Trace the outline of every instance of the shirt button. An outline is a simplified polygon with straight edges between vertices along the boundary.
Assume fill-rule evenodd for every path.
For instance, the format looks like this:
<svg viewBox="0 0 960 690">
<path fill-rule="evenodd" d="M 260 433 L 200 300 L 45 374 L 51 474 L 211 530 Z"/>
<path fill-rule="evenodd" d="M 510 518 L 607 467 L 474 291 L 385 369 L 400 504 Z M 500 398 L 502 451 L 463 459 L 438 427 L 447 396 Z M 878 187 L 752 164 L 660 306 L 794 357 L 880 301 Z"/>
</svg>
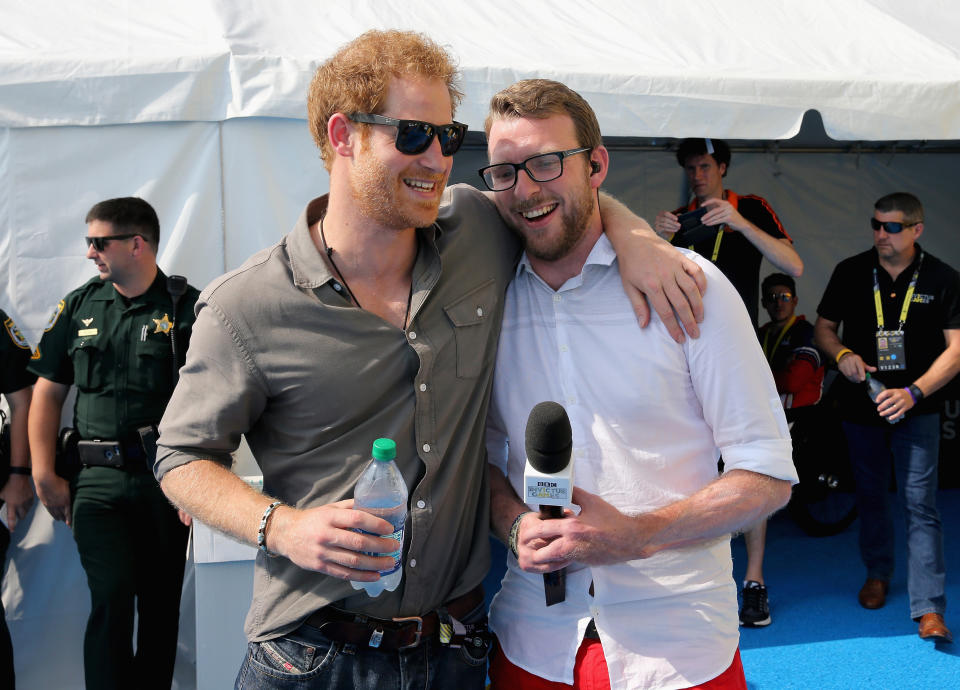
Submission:
<svg viewBox="0 0 960 690">
<path fill-rule="evenodd" d="M 568 347 L 565 345 L 561 345 L 560 347 L 560 351 L 565 353 L 566 352 L 568 351 Z"/>
<path fill-rule="evenodd" d="M 409 339 L 411 340 L 415 340 L 417 337 L 417 336 L 416 332 L 412 331 L 411 330 L 408 334 Z"/>
<path fill-rule="evenodd" d="M 424 444 L 422 447 L 424 452 L 430 453 L 431 448 L 430 444 Z"/>
<path fill-rule="evenodd" d="M 561 295 L 557 294 L 554 294 L 553 297 L 553 301 L 556 303 L 563 301 Z"/>
<path fill-rule="evenodd" d="M 411 559 L 409 562 L 409 566 L 414 569 L 417 565 L 417 563 L 416 559 Z"/>
<path fill-rule="evenodd" d="M 482 317 L 483 315 L 483 308 L 478 306 L 476 310 L 477 315 L 478 317 Z"/>
<path fill-rule="evenodd" d="M 425 501 L 421 500 L 418 500 L 416 506 L 421 509 L 425 508 L 426 504 Z"/>
<path fill-rule="evenodd" d="M 421 392 L 425 392 L 427 389 L 427 385 L 423 383 L 421 383 L 419 387 L 419 389 Z"/>
<path fill-rule="evenodd" d="M 333 286 L 334 290 L 339 292 L 342 291 L 342 287 L 341 284 L 337 283 L 333 283 Z"/>
</svg>

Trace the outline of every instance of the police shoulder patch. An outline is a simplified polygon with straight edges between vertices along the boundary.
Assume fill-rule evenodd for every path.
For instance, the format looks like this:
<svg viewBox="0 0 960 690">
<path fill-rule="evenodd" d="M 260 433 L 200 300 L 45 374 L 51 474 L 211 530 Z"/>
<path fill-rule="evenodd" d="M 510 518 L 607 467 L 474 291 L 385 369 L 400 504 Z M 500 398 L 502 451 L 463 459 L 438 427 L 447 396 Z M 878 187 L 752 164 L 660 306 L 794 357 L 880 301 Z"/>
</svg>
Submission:
<svg viewBox="0 0 960 690">
<path fill-rule="evenodd" d="M 28 350 L 32 350 L 30 345 L 14 322 L 13 319 L 8 317 L 4 322 L 4 327 L 10 338 L 17 347 Z"/>
<path fill-rule="evenodd" d="M 65 307 L 65 300 L 59 300 L 58 304 L 50 318 L 47 325 L 44 330 L 44 332 L 49 332 L 54 326 L 57 322 L 60 316 L 63 312 Z"/>
</svg>

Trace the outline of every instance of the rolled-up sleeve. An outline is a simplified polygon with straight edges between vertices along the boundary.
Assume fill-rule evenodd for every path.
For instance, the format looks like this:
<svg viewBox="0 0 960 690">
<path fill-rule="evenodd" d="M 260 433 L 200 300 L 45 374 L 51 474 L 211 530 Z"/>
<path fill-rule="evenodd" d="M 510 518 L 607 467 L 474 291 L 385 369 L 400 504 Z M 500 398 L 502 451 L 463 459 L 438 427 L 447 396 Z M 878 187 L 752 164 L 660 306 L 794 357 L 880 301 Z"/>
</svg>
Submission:
<svg viewBox="0 0 960 690">
<path fill-rule="evenodd" d="M 267 402 L 266 386 L 251 357 L 241 346 L 242 340 L 220 310 L 203 295 L 197 305 L 197 315 L 184 367 L 159 427 L 160 433 L 154 471 L 158 481 L 171 469 L 199 459 L 209 459 L 230 468 L 233 452 L 238 448 L 242 435 L 252 427 L 260 416 Z"/>
<path fill-rule="evenodd" d="M 710 288 L 704 296 L 704 308 L 711 317 L 703 321 L 700 338 L 688 340 L 686 345 L 691 379 L 703 409 L 703 417 L 712 430 L 715 443 L 722 455 L 725 470 L 738 469 L 747 470 L 798 483 L 798 478 L 792 459 L 792 442 L 780 399 L 771 373 L 740 297 L 729 282 L 720 275 L 710 275 L 716 270 L 711 266 L 703 266 L 710 279 Z"/>
</svg>

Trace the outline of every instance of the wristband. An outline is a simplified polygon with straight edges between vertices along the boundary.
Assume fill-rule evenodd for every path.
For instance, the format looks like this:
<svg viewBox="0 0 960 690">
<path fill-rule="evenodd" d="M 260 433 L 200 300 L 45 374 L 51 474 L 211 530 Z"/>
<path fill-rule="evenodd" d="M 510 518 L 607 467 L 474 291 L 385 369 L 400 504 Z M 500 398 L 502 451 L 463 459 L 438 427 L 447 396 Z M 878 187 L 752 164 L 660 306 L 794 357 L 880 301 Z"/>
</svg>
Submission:
<svg viewBox="0 0 960 690">
<path fill-rule="evenodd" d="M 517 515 L 510 527 L 508 539 L 508 548 L 515 558 L 518 558 L 518 547 L 517 543 L 519 527 L 523 517 L 534 511 L 524 511 Z"/>
<path fill-rule="evenodd" d="M 9 469 L 9 474 L 30 476 L 32 475 L 31 468 L 27 467 L 17 466 L 12 466 Z"/>
<path fill-rule="evenodd" d="M 853 353 L 852 349 L 846 348 L 842 348 L 835 356 L 835 361 L 838 365 L 840 360 L 844 355 Z"/>
<path fill-rule="evenodd" d="M 915 405 L 918 402 L 923 399 L 924 395 L 921 389 L 915 384 L 911 384 L 904 389 L 910 394 Z"/>
<path fill-rule="evenodd" d="M 274 501 L 266 508 L 260 522 L 257 534 L 257 548 L 267 555 L 272 557 L 279 555 L 267 549 L 266 542 L 265 531 L 269 518 L 277 507 L 283 505 L 281 501 Z"/>
</svg>

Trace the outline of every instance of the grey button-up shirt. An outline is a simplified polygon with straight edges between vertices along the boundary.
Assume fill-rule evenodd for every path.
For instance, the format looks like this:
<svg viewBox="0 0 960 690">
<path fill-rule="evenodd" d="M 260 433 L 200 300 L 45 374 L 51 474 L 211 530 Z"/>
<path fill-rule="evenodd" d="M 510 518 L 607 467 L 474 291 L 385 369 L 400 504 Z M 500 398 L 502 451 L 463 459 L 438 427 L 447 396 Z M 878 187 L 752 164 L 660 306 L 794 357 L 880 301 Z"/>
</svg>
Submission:
<svg viewBox="0 0 960 690">
<path fill-rule="evenodd" d="M 242 267 L 212 282 L 201 295 L 186 364 L 162 422 L 156 473 L 159 479 L 172 468 L 204 457 L 228 466 L 243 434 L 263 474 L 265 492 L 301 509 L 352 497 L 354 485 L 368 460 L 373 439 L 386 436 L 398 442 L 397 463 L 407 483 L 410 498 L 401 586 L 374 599 L 352 589 L 348 582 L 302 569 L 285 558 L 257 555 L 253 600 L 246 624 L 247 637 L 257 642 L 295 629 L 312 612 L 329 603 L 378 617 L 421 615 L 478 586 L 488 569 L 488 507 L 484 430 L 505 291 L 520 251 L 517 241 L 501 221 L 495 207 L 471 186 L 452 186 L 435 225 L 418 230 L 420 241 L 414 272 L 410 323 L 404 332 L 350 303 L 327 261 L 312 242 L 309 227 L 324 213 L 325 197 L 310 202 L 294 228 L 281 242 L 252 256 Z"/>
</svg>

